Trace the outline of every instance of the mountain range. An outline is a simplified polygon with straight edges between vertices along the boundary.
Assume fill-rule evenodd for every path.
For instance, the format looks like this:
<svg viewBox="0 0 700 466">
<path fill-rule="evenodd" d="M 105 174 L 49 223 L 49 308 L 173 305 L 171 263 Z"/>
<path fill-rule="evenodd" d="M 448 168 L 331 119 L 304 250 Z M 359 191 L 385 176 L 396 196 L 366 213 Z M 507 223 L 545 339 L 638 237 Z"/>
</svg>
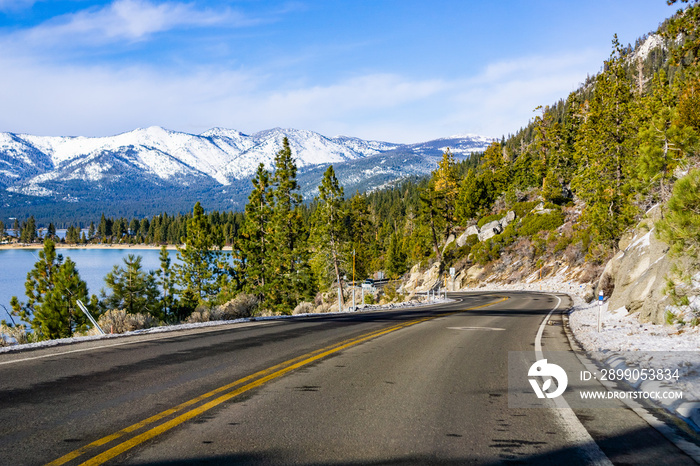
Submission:
<svg viewBox="0 0 700 466">
<path fill-rule="evenodd" d="M 338 177 L 347 194 L 376 189 L 398 179 L 430 173 L 447 147 L 459 159 L 484 150 L 493 139 L 470 135 L 444 138 L 417 144 L 399 144 L 341 136 L 329 138 L 312 131 L 276 128 L 248 135 L 232 129 L 215 128 L 198 135 L 172 131 L 159 127 L 149 127 L 109 137 L 47 137 L 0 132 L 0 219 L 36 217 L 38 221 L 70 222 L 90 220 L 101 213 L 114 216 L 139 217 L 164 212 L 172 213 L 189 211 L 197 200 L 207 209 L 242 211 L 252 186 L 250 180 L 261 162 L 271 169 L 275 155 L 281 148 L 283 139 L 287 137 L 299 170 L 298 178 L 303 196 L 308 200 L 315 194 L 322 175 L 328 165 L 333 164 Z"/>
</svg>

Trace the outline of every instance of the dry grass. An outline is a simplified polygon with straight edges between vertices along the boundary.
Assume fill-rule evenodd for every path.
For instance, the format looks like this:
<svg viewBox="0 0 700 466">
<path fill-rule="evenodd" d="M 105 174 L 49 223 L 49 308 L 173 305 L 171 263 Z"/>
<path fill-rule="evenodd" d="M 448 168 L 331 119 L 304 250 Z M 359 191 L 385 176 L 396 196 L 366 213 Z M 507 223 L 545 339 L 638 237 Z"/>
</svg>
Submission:
<svg viewBox="0 0 700 466">
<path fill-rule="evenodd" d="M 224 304 L 209 309 L 205 306 L 199 306 L 187 319 L 186 323 L 194 323 L 225 320 L 233 320 L 243 318 L 248 318 L 253 316 L 258 307 L 258 300 L 254 295 L 246 294 L 239 294 L 238 296 Z"/>
<path fill-rule="evenodd" d="M 28 337 L 24 328 L 25 327 L 11 327 L 4 324 L 0 324 L 0 346 L 12 346 L 12 345 L 28 343 Z"/>
<path fill-rule="evenodd" d="M 138 314 L 130 314 L 123 310 L 114 309 L 106 312 L 98 318 L 98 325 L 107 333 L 122 333 L 130 331 L 154 327 L 160 323 L 150 314 L 136 313 Z"/>
</svg>

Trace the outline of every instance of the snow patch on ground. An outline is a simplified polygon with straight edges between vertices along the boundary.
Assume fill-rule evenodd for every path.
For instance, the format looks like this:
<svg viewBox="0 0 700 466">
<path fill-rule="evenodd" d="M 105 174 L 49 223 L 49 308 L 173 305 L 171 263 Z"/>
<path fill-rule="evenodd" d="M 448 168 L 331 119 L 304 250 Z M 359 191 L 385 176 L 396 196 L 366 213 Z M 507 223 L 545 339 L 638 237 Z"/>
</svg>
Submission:
<svg viewBox="0 0 700 466">
<path fill-rule="evenodd" d="M 602 328 L 600 334 L 597 330 L 599 306 L 596 302 L 586 303 L 580 300 L 570 312 L 569 325 L 576 339 L 591 357 L 602 362 L 608 360 L 616 353 L 623 353 L 628 366 L 640 366 L 649 368 L 679 370 L 678 388 L 684 391 L 684 398 L 691 400 L 700 400 L 700 327 L 659 325 L 648 323 L 640 323 L 635 313 L 630 315 L 624 307 L 612 311 L 608 311 L 608 303 L 604 303 L 601 308 Z"/>
</svg>

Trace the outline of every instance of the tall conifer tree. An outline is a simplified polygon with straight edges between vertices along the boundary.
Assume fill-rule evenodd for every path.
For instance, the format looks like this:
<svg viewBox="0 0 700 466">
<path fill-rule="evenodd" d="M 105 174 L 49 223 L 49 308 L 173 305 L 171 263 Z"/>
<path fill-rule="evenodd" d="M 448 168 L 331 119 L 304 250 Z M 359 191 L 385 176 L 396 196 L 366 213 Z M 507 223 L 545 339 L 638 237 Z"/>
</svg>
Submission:
<svg viewBox="0 0 700 466">
<path fill-rule="evenodd" d="M 221 251 L 223 244 L 223 239 L 211 226 L 201 205 L 198 201 L 194 206 L 192 217 L 187 222 L 186 237 L 182 237 L 183 247 L 178 247 L 178 257 L 182 263 L 177 266 L 177 272 L 178 280 L 185 305 L 192 309 L 199 304 L 213 305 L 216 296 L 222 285 L 221 280 L 225 277 L 223 273 L 224 266 Z"/>
<path fill-rule="evenodd" d="M 287 137 L 283 141 L 283 148 L 276 154 L 272 193 L 274 201 L 272 216 L 273 244 L 273 250 L 270 256 L 273 262 L 275 281 L 270 293 L 274 306 L 281 312 L 290 313 L 301 299 L 308 296 L 312 289 L 312 279 L 309 264 L 308 235 L 300 207 L 302 199 L 296 177 L 297 173 L 297 168 Z"/>
<path fill-rule="evenodd" d="M 374 239 L 374 225 L 372 219 L 372 214 L 367 199 L 367 195 L 362 195 L 358 192 L 350 199 L 349 214 L 349 231 L 352 244 L 352 248 L 355 253 L 354 261 L 355 271 L 355 275 L 357 279 L 363 279 L 367 277 L 372 270 L 372 253 L 373 249 L 376 245 Z"/>
<path fill-rule="evenodd" d="M 80 277 L 73 261 L 69 258 L 64 262 L 62 255 L 56 253 L 54 242 L 50 239 L 45 239 L 43 250 L 39 252 L 39 261 L 35 263 L 34 267 L 27 275 L 25 286 L 28 299 L 27 303 L 20 303 L 17 297 L 13 296 L 11 302 L 14 314 L 19 316 L 25 321 L 30 323 L 38 340 L 64 338 L 73 336 L 74 332 L 88 330 L 88 319 L 77 306 L 77 299 L 94 309 L 93 305 L 88 304 L 88 293 L 86 284 Z"/>
<path fill-rule="evenodd" d="M 257 296 L 260 304 L 264 306 L 272 278 L 272 226 L 272 199 L 270 174 L 261 163 L 258 167 L 255 178 L 252 180 L 253 188 L 245 208 L 245 216 L 240 236 L 237 243 L 239 251 L 240 267 L 244 290 Z"/>
<path fill-rule="evenodd" d="M 452 153 L 447 149 L 438 165 L 438 168 L 432 173 L 433 183 L 433 188 L 435 192 L 435 200 L 438 204 L 438 210 L 443 218 L 444 234 L 448 235 L 451 233 L 456 221 L 456 209 L 457 199 L 459 192 L 459 183 L 456 165 Z"/>
<path fill-rule="evenodd" d="M 344 305 L 342 273 L 345 271 L 342 263 L 348 251 L 348 231 L 345 223 L 346 214 L 343 189 L 338 182 L 332 164 L 325 172 L 319 188 L 318 204 L 311 221 L 312 225 L 311 237 L 315 250 L 312 261 L 320 278 L 325 281 L 329 268 L 338 284 L 341 305 Z"/>
<path fill-rule="evenodd" d="M 632 84 L 627 77 L 620 46 L 615 37 L 613 54 L 606 64 L 606 70 L 597 77 L 594 93 L 576 142 L 578 169 L 572 183 L 577 195 L 587 203 L 581 216 L 596 243 L 607 249 L 613 248 L 624 228 L 631 222 L 634 212 L 630 199 L 630 172 L 633 136 L 636 132 L 631 118 L 634 113 Z"/>
</svg>

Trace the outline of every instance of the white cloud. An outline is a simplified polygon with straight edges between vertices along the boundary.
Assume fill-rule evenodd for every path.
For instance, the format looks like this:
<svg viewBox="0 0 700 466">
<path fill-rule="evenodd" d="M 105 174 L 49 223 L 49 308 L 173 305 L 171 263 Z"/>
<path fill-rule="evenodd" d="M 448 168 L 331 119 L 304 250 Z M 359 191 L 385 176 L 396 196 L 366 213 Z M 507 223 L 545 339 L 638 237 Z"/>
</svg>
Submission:
<svg viewBox="0 0 700 466">
<path fill-rule="evenodd" d="M 369 126 L 377 122 L 377 116 L 386 121 L 393 119 L 396 108 L 421 102 L 443 91 L 445 84 L 438 81 L 413 82 L 396 76 L 380 75 L 359 77 L 325 87 L 294 88 L 286 90 L 269 90 L 264 87 L 265 79 L 261 74 L 201 69 L 186 75 L 177 75 L 153 69 L 136 67 L 120 70 L 98 67 L 62 68 L 20 60 L 11 61 L 0 59 L 0 68 L 12 71 L 0 75 L 0 98 L 8 110 L 0 114 L 0 131 L 27 132 L 44 135 L 109 135 L 142 126 L 158 125 L 181 131 L 200 132 L 215 126 L 224 126 L 250 132 L 278 126 L 287 126 L 319 131 L 331 136 L 341 133 L 356 135 L 356 121 L 363 121 Z M 381 134 L 378 125 L 371 132 L 372 137 L 395 140 L 396 134 Z M 405 118 L 395 117 L 414 138 L 416 128 L 408 127 Z"/>
<path fill-rule="evenodd" d="M 350 79 L 326 86 L 317 86 L 274 92 L 265 99 L 264 104 L 271 111 L 277 108 L 288 108 L 297 115 L 304 115 L 308 117 L 351 114 L 358 111 L 371 111 L 397 107 L 409 103 L 431 98 L 444 91 L 448 84 L 438 79 L 433 80 L 415 81 L 400 76 L 388 74 L 375 74 Z"/>
<path fill-rule="evenodd" d="M 589 73 L 593 73 L 602 61 L 598 52 L 587 50 L 580 53 L 553 57 L 530 57 L 509 61 L 498 62 L 487 65 L 479 75 L 465 81 L 455 98 L 460 108 L 450 115 L 451 122 L 460 120 L 471 123 L 466 130 L 492 136 L 498 136 L 514 132 L 523 127 L 535 116 L 534 109 L 539 106 L 551 105 L 560 99 L 564 99 L 581 84 Z"/>
<path fill-rule="evenodd" d="M 5 11 L 12 12 L 21 10 L 26 8 L 30 8 L 38 0 L 0 0 L 0 11 Z"/>
<path fill-rule="evenodd" d="M 470 77 L 419 79 L 401 75 L 376 73 L 339 80 L 327 85 L 271 84 L 280 77 L 258 69 L 238 70 L 203 67 L 182 72 L 147 66 L 118 67 L 114 66 L 59 65 L 30 55 L 13 58 L 0 55 L 0 98 L 4 110 L 0 115 L 0 131 L 25 132 L 42 135 L 108 135 L 152 125 L 196 133 L 218 126 L 252 132 L 279 126 L 313 130 L 329 136 L 341 134 L 397 142 L 416 142 L 464 132 L 492 136 L 515 132 L 534 116 L 533 110 L 539 105 L 548 105 L 568 95 L 598 62 L 593 53 L 584 53 L 574 56 L 529 58 L 486 65 L 478 75 Z"/>
<path fill-rule="evenodd" d="M 202 27 L 220 24 L 235 25 L 243 25 L 249 21 L 242 15 L 229 10 L 219 11 L 211 9 L 197 9 L 194 4 L 175 2 L 154 3 L 146 0 L 118 0 L 101 8 L 90 8 L 76 13 L 59 16 L 15 36 L 19 40 L 36 44 L 42 44 L 99 45 L 119 41 L 128 41 L 133 42 L 145 40 L 155 34 L 177 28 L 188 27 Z"/>
</svg>

